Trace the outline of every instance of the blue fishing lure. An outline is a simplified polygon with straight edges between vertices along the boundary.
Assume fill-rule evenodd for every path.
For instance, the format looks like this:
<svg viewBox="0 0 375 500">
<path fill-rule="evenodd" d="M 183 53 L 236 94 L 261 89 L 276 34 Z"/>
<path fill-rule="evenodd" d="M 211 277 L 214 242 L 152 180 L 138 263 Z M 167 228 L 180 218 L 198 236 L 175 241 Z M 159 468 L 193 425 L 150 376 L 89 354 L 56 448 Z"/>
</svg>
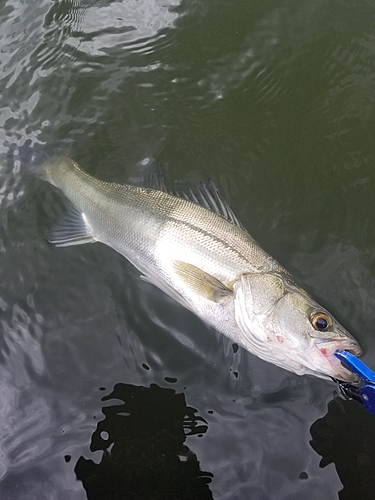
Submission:
<svg viewBox="0 0 375 500">
<path fill-rule="evenodd" d="M 337 350 L 335 353 L 336 357 L 352 372 L 359 377 L 359 383 L 355 385 L 343 382 L 339 382 L 340 387 L 344 394 L 362 403 L 371 414 L 375 415 L 375 372 L 368 367 L 368 366 L 355 356 L 347 351 Z"/>
</svg>

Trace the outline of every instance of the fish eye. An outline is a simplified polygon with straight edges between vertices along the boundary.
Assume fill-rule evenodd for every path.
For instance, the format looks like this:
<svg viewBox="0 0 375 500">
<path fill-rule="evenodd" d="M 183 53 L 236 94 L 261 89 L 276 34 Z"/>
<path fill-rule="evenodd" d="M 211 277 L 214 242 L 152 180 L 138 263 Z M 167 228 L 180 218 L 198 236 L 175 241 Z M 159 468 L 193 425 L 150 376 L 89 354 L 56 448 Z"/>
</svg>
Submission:
<svg viewBox="0 0 375 500">
<path fill-rule="evenodd" d="M 328 314 L 327 314 L 323 312 L 317 312 L 312 315 L 311 320 L 312 326 L 317 330 L 322 331 L 327 330 L 331 325 L 332 327 L 332 321 Z"/>
</svg>

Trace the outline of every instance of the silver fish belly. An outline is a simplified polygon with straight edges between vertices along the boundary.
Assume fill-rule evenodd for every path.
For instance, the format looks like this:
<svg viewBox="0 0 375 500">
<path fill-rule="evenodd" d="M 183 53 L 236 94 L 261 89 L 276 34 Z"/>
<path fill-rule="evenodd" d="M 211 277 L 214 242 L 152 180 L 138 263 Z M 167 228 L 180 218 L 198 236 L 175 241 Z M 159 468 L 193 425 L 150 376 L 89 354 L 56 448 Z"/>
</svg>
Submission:
<svg viewBox="0 0 375 500">
<path fill-rule="evenodd" d="M 38 175 L 60 189 L 73 205 L 68 215 L 47 234 L 48 239 L 60 247 L 97 241 L 108 245 L 128 259 L 142 274 L 144 279 L 154 284 L 230 339 L 261 358 L 299 374 L 307 373 L 326 378 L 331 376 L 343 380 L 353 380 L 352 374 L 337 361 L 333 353 L 335 349 L 347 349 L 356 354 L 361 353 L 358 344 L 330 314 L 295 284 L 287 271 L 265 252 L 251 236 L 228 216 L 189 200 L 155 189 L 110 183 L 99 180 L 82 171 L 74 161 L 64 155 L 48 159 L 38 167 Z M 217 204 L 226 203 L 217 197 Z"/>
</svg>

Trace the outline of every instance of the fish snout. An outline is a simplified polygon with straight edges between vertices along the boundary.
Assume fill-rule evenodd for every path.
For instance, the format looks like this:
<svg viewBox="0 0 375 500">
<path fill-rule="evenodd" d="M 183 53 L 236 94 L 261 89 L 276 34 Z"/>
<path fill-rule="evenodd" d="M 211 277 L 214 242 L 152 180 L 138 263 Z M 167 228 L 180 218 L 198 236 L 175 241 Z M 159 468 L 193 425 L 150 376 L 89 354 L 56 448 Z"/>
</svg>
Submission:
<svg viewBox="0 0 375 500">
<path fill-rule="evenodd" d="M 336 350 L 343 350 L 349 352 L 358 358 L 362 354 L 362 350 L 357 342 L 351 339 L 344 339 L 342 340 L 317 342 L 316 345 L 320 352 L 327 360 L 330 366 L 330 376 L 336 379 L 346 382 L 358 382 L 358 377 L 343 365 L 339 359 L 335 355 Z"/>
<path fill-rule="evenodd" d="M 358 358 L 362 354 L 362 350 L 357 342 L 353 339 L 342 339 L 344 340 L 325 341 L 317 342 L 316 345 L 323 355 L 328 356 L 332 355 L 338 350 L 344 350 L 349 352 Z"/>
</svg>

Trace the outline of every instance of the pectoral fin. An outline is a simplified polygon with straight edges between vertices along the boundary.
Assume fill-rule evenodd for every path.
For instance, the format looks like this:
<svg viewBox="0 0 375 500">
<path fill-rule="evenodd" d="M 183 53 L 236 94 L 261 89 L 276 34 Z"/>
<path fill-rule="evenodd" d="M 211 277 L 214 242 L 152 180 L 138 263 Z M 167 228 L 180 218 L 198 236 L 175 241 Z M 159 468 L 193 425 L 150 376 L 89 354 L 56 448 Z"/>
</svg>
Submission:
<svg viewBox="0 0 375 500">
<path fill-rule="evenodd" d="M 59 247 L 70 246 L 95 242 L 95 240 L 91 233 L 91 229 L 83 213 L 78 210 L 72 205 L 67 212 L 59 222 L 53 226 L 50 230 L 46 232 L 45 236 L 48 241 L 55 244 Z"/>
<path fill-rule="evenodd" d="M 208 300 L 215 302 L 218 302 L 233 294 L 232 290 L 216 278 L 195 266 L 191 264 L 180 261 L 174 261 L 173 266 L 174 270 L 177 275 L 186 285 L 200 296 Z"/>
</svg>

